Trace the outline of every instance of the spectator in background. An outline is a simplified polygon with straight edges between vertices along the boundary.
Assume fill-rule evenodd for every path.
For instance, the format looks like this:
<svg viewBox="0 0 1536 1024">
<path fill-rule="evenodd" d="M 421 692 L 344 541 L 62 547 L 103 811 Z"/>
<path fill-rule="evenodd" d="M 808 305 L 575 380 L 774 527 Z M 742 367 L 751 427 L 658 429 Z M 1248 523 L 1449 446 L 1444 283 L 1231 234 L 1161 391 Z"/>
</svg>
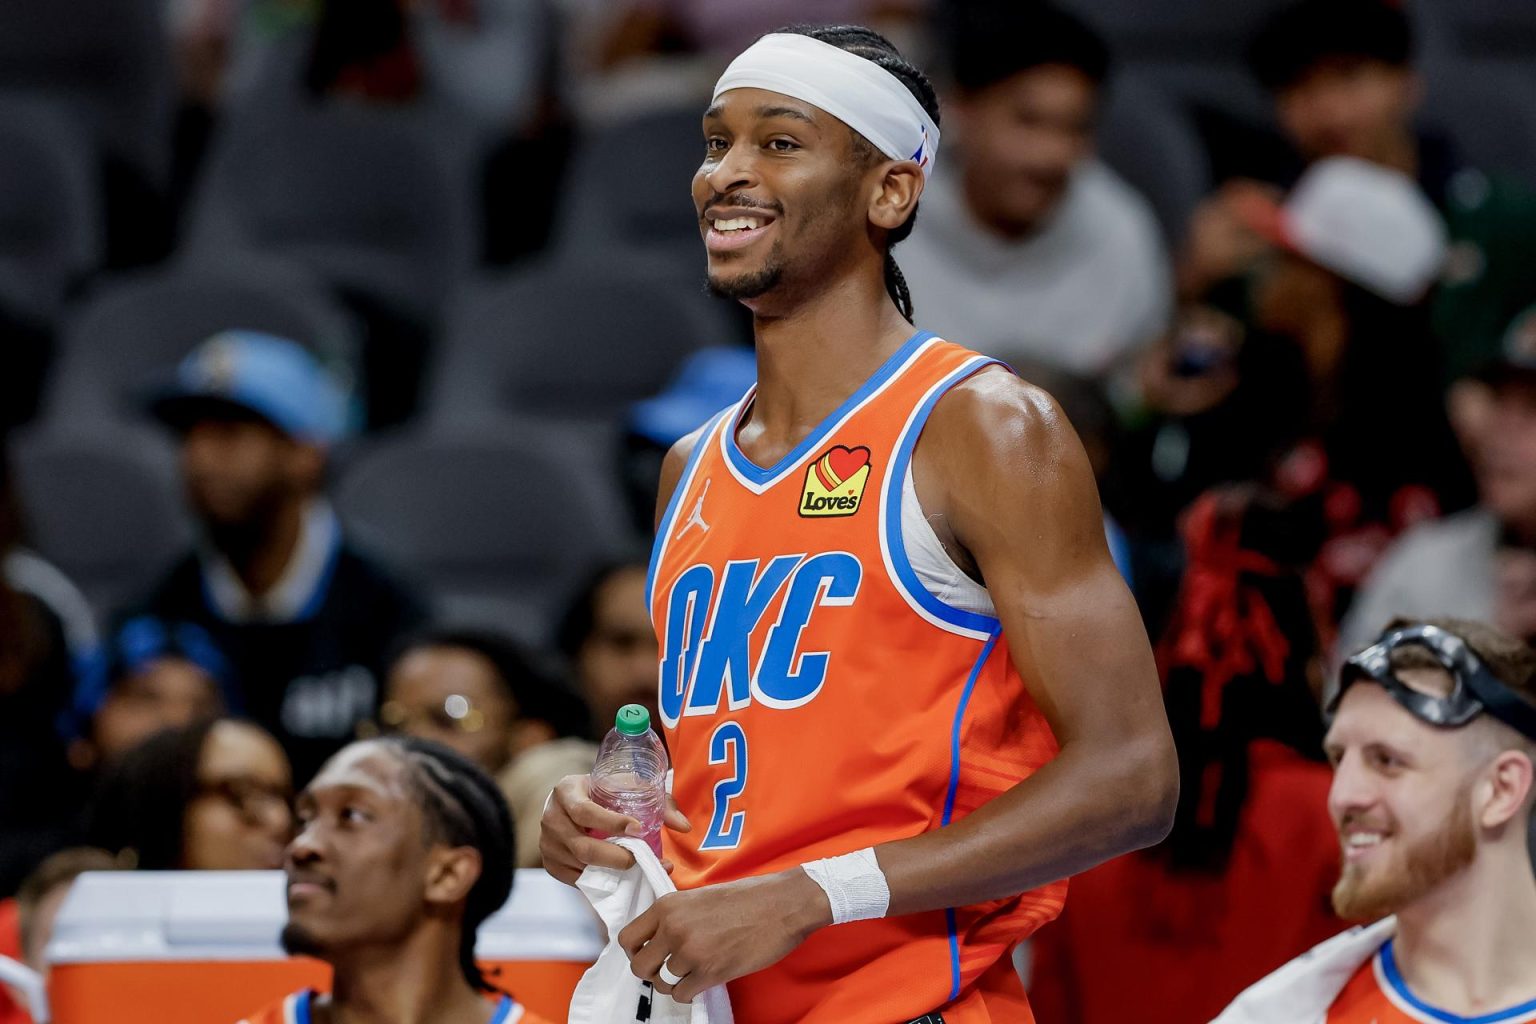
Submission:
<svg viewBox="0 0 1536 1024">
<path fill-rule="evenodd" d="M 485 631 L 444 628 L 414 634 L 403 643 L 388 672 L 380 718 L 384 729 L 439 743 L 470 759 L 497 780 L 518 823 L 517 864 L 521 867 L 539 866 L 538 824 L 546 797 L 561 777 L 590 771 L 596 751 L 583 737 L 588 727 L 587 711 L 575 695 L 539 672 L 511 639 Z"/>
<path fill-rule="evenodd" d="M 1187 352 L 1190 374 L 1181 381 L 1169 360 L 1177 350 L 1155 348 L 1149 357 L 1164 362 L 1145 378 L 1163 383 L 1145 396 L 1166 403 L 1141 426 L 1143 467 L 1126 469 L 1124 508 L 1138 508 L 1141 493 L 1157 504 L 1164 487 L 1240 483 L 1244 471 L 1266 488 L 1265 502 L 1285 507 L 1290 526 L 1272 537 L 1285 548 L 1262 554 L 1306 567 L 1318 625 L 1331 633 L 1361 580 L 1393 536 L 1416 523 L 1470 503 L 1471 481 L 1444 412 L 1435 352 L 1421 298 L 1431 286 L 1444 253 L 1443 229 L 1432 207 L 1406 176 L 1356 159 L 1340 157 L 1318 162 L 1281 205 L 1253 196 L 1238 209 L 1269 249 L 1251 279 L 1235 287 L 1242 319 L 1235 338 L 1206 338 Z M 1142 543 L 1157 539 L 1158 524 L 1126 523 Z"/>
<path fill-rule="evenodd" d="M 1425 86 L 1415 68 L 1413 32 L 1405 6 L 1396 0 L 1296 0 L 1278 10 L 1252 42 L 1248 58 L 1253 72 L 1273 95 L 1281 128 L 1306 165 L 1329 157 L 1350 156 L 1396 170 L 1413 178 L 1446 220 L 1450 242 L 1443 283 L 1433 301 L 1434 327 L 1445 352 L 1444 381 L 1454 381 L 1494 356 L 1505 325 L 1519 310 L 1536 301 L 1536 279 L 1528 271 L 1536 252 L 1536 193 L 1530 186 L 1468 167 L 1447 140 L 1423 133 L 1415 125 Z M 1254 239 L 1244 232 L 1235 206 L 1260 189 L 1250 181 L 1236 181 L 1203 206 L 1194 219 L 1182 281 L 1192 293 L 1236 270 L 1254 254 Z M 1296 177 L 1294 168 L 1276 168 L 1275 183 L 1288 187 Z"/>
<path fill-rule="evenodd" d="M 46 949 L 53 933 L 55 919 L 76 878 L 87 871 L 110 871 L 118 867 L 114 858 L 103 850 L 81 847 L 62 850 L 49 856 L 24 880 L 15 898 L 0 901 L 0 954 L 19 961 L 46 980 L 49 968 Z M 0 985 L 0 1024 L 32 1024 L 32 1017 Z"/>
<path fill-rule="evenodd" d="M 76 770 L 89 771 L 113 760 L 161 730 L 241 711 L 239 696 L 234 688 L 233 669 L 205 630 L 191 623 L 167 623 L 147 615 L 125 621 L 110 641 L 104 665 L 76 689 L 73 711 L 78 733 L 69 746 L 69 759 Z"/>
<path fill-rule="evenodd" d="M 636 58 L 681 53 L 704 53 L 718 59 L 721 70 L 727 60 L 762 35 L 791 24 L 865 24 L 883 33 L 916 23 L 925 0 L 760 0 L 748 5 L 735 0 L 624 0 L 610 19 L 595 57 L 599 68 L 611 68 Z"/>
<path fill-rule="evenodd" d="M 578 690 L 591 712 L 591 735 L 599 738 L 612 728 L 619 708 L 634 702 L 648 708 L 654 721 L 659 721 L 657 685 L 658 646 L 646 601 L 648 563 L 638 559 L 627 559 L 601 566 L 580 589 L 562 616 L 556 634 L 556 646 L 567 659 Z"/>
<path fill-rule="evenodd" d="M 948 6 L 939 24 L 951 89 L 945 99 L 946 153 L 924 195 L 912 235 L 897 251 L 920 324 L 944 336 L 964 338 L 982 352 L 1007 360 L 1030 359 L 1083 375 L 1095 375 L 1163 331 L 1169 318 L 1172 284 L 1156 221 L 1148 202 L 1093 157 L 1093 134 L 1110 57 L 1103 41 L 1077 17 L 1040 0 L 967 0 Z"/>
<path fill-rule="evenodd" d="M 1432 207 L 1405 175 L 1354 158 L 1336 157 L 1314 164 L 1281 206 L 1260 200 L 1242 209 L 1250 224 L 1275 247 L 1256 285 L 1254 325 L 1295 345 L 1305 370 L 1309 400 L 1301 432 L 1277 464 L 1270 481 L 1293 510 L 1297 532 L 1317 546 L 1309 573 L 1318 618 L 1330 627 L 1337 623 L 1357 587 L 1393 536 L 1418 522 L 1471 503 L 1471 479 L 1444 412 L 1435 350 L 1422 304 L 1444 259 L 1444 230 Z"/>
<path fill-rule="evenodd" d="M 91 843 L 125 858 L 125 865 L 144 870 L 232 870 L 275 869 L 282 865 L 282 852 L 292 833 L 292 775 L 281 748 L 270 734 L 251 724 L 231 719 L 215 719 L 160 732 L 110 765 L 98 784 L 86 827 Z"/>
<path fill-rule="evenodd" d="M 1337 874 L 1338 846 L 1325 805 L 1331 775 L 1321 753 L 1323 728 L 1316 695 L 1320 652 L 1301 576 L 1281 565 L 1239 561 L 1239 551 L 1257 540 L 1240 534 L 1279 526 L 1225 498 L 1212 497 L 1198 504 L 1187 520 L 1191 567 L 1174 621 L 1160 650 L 1165 702 L 1180 758 L 1181 789 L 1173 832 L 1161 846 L 1118 858 L 1073 879 L 1066 910 L 1035 939 L 1030 1000 L 1039 1019 L 1057 1024 L 1189 1024 L 1210 1019 L 1247 985 L 1343 927 L 1328 905 Z"/>
<path fill-rule="evenodd" d="M 229 332 L 206 341 L 180 365 L 176 381 L 153 401 L 152 413 L 179 433 L 182 471 L 188 499 L 201 527 L 202 540 L 151 593 L 141 609 L 166 621 L 191 622 L 205 628 L 232 663 L 247 714 L 282 740 L 299 778 L 306 778 L 376 712 L 378 683 L 390 645 L 421 618 L 419 601 L 348 542 L 322 491 L 329 447 L 343 437 L 347 396 L 310 353 L 293 342 L 251 332 Z"/>
<path fill-rule="evenodd" d="M 1341 630 L 1338 647 L 1339 660 L 1373 641 L 1389 618 L 1402 615 L 1420 618 L 1448 616 L 1492 623 L 1501 631 L 1529 642 L 1536 641 L 1536 311 L 1535 307 L 1517 319 L 1507 333 L 1504 356 L 1486 367 L 1481 375 L 1492 391 L 1489 419 L 1479 429 L 1471 460 L 1477 482 L 1479 505 L 1451 517 L 1421 524 L 1404 535 L 1388 550 L 1363 587 Z"/>
<path fill-rule="evenodd" d="M 0 451 L 0 610 L 0 895 L 10 894 L 38 861 L 70 839 L 69 822 L 78 809 L 79 796 L 55 725 L 68 706 L 76 681 L 63 623 L 46 602 L 18 584 L 12 556 L 18 551 L 22 532 L 19 513 L 12 491 L 8 464 Z"/>
</svg>

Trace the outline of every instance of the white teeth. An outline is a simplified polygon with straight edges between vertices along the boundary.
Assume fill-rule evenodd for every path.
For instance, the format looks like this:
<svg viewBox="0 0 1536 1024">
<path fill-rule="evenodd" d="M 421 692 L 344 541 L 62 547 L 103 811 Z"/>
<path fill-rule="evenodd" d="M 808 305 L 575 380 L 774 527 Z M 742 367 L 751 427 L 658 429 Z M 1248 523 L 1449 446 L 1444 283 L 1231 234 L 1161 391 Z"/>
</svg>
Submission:
<svg viewBox="0 0 1536 1024">
<path fill-rule="evenodd" d="M 1382 835 L 1375 833 L 1356 833 L 1347 837 L 1345 841 L 1347 846 L 1353 849 L 1365 848 L 1378 845 L 1383 839 Z"/>
<path fill-rule="evenodd" d="M 714 230 L 721 231 L 751 230 L 762 226 L 762 220 L 752 217 L 738 217 L 736 218 L 718 220 L 714 222 Z"/>
</svg>

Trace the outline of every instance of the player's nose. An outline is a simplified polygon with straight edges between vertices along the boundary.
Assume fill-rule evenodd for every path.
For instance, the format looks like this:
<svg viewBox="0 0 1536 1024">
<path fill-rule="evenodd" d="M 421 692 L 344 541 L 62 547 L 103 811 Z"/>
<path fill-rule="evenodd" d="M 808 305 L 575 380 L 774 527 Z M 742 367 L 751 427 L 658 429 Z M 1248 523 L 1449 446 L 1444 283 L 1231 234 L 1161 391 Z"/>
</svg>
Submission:
<svg viewBox="0 0 1536 1024">
<path fill-rule="evenodd" d="M 1375 802 L 1376 796 L 1374 787 L 1357 754 L 1347 751 L 1336 764 L 1328 798 L 1329 809 L 1336 821 L 1341 821 L 1348 815 L 1366 810 Z"/>
</svg>

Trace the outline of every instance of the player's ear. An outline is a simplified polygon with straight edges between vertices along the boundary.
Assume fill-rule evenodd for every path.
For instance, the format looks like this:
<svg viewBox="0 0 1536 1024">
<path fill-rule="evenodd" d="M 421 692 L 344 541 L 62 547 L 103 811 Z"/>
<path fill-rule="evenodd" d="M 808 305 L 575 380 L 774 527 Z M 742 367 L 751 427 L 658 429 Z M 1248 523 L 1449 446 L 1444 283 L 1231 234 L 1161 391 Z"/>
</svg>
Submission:
<svg viewBox="0 0 1536 1024">
<path fill-rule="evenodd" d="M 476 848 L 466 846 L 454 847 L 439 846 L 434 848 L 428 856 L 425 895 L 428 902 L 448 904 L 456 903 L 465 899 L 482 872 L 483 863 L 480 852 Z"/>
<path fill-rule="evenodd" d="M 895 230 L 909 219 L 924 188 L 924 174 L 915 161 L 899 161 L 885 165 L 871 192 L 868 216 L 872 225 L 887 231 Z"/>
<path fill-rule="evenodd" d="M 1476 811 L 1478 824 L 1485 829 L 1496 829 L 1514 819 L 1527 802 L 1534 782 L 1532 760 L 1524 751 L 1504 750 L 1492 760 L 1483 775 L 1483 783 L 1474 789 L 1481 798 Z"/>
</svg>

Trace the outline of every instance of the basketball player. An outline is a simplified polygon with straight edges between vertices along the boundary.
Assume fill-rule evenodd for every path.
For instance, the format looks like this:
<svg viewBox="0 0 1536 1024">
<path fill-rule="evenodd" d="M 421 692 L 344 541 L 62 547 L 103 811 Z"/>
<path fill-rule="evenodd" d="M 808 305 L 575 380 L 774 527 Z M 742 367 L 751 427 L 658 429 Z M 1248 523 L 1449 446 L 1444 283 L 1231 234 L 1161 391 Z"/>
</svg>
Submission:
<svg viewBox="0 0 1536 1024">
<path fill-rule="evenodd" d="M 351 744 L 331 758 L 296 801 L 300 830 L 286 851 L 289 921 L 282 936 L 289 953 L 316 956 L 334 968 L 332 994 L 299 991 L 242 1024 L 335 1024 L 363 1020 L 391 1024 L 542 1024 L 507 994 L 493 1003 L 485 997 L 495 991 L 473 960 L 477 927 L 508 899 L 513 881 L 513 826 L 506 804 L 494 782 L 470 761 L 445 747 L 418 739 L 395 736 Z"/>
<path fill-rule="evenodd" d="M 1419 623 L 1399 620 L 1372 646 L 1346 661 L 1325 746 L 1335 773 L 1328 803 L 1340 837 L 1344 867 L 1332 899 L 1340 917 L 1378 923 L 1337 936 L 1247 990 L 1218 1019 L 1218 1024 L 1248 1024 L 1282 1020 L 1304 1024 L 1407 1024 L 1420 1021 L 1489 1024 L 1536 1021 L 1536 882 L 1527 845 L 1533 802 L 1533 761 L 1536 757 L 1536 655 L 1525 644 L 1477 623 L 1453 620 Z"/>
<path fill-rule="evenodd" d="M 728 981 L 737 1020 L 746 1024 L 1030 1021 L 1009 951 L 1062 907 L 1066 876 L 1166 835 L 1177 792 L 1175 761 L 1148 642 L 1136 608 L 1108 553 L 1089 460 L 1054 401 L 989 360 L 912 327 L 910 297 L 889 248 L 908 233 L 940 140 L 933 88 L 887 41 L 867 29 L 838 26 L 766 35 L 728 68 L 703 119 L 705 158 L 692 184 L 713 288 L 754 311 L 758 387 L 675 448 L 665 464 L 649 599 L 661 649 L 659 709 L 676 770 L 667 852 L 682 892 L 664 898 L 620 933 L 635 973 L 681 1001 Z M 584 776 L 558 785 L 544 817 L 544 862 L 556 877 L 572 882 L 587 863 L 624 867 L 629 855 L 583 833 L 638 827 L 590 802 Z"/>
</svg>

